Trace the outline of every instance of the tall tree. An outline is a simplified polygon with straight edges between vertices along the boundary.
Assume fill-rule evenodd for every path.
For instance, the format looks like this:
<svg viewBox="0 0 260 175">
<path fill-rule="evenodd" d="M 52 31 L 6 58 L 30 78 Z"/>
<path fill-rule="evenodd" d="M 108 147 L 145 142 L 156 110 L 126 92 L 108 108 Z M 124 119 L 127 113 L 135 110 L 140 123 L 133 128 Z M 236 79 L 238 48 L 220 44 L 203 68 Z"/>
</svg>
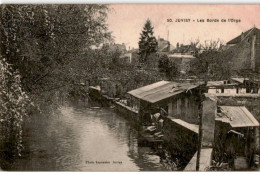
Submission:
<svg viewBox="0 0 260 175">
<path fill-rule="evenodd" d="M 92 53 L 91 46 L 95 45 L 98 46 L 106 40 L 111 38 L 107 27 L 106 20 L 108 9 L 108 5 L 101 5 L 91 4 L 89 5 L 5 5 L 1 6 L 1 26 L 0 30 L 1 46 L 1 55 L 6 58 L 7 62 L 12 64 L 14 70 L 18 69 L 21 75 L 23 88 L 36 98 L 44 100 L 43 103 L 50 102 L 55 92 L 53 91 L 65 86 L 73 88 L 75 81 L 92 76 L 92 71 L 88 68 L 95 69 L 95 67 L 88 64 L 96 61 Z"/>
<path fill-rule="evenodd" d="M 156 52 L 158 47 L 158 44 L 156 39 L 153 35 L 153 28 L 150 20 L 148 19 L 147 19 L 142 31 L 140 39 L 138 45 L 139 43 L 139 54 L 141 57 L 141 61 L 144 62 L 145 62 L 148 56 L 152 53 Z"/>
</svg>

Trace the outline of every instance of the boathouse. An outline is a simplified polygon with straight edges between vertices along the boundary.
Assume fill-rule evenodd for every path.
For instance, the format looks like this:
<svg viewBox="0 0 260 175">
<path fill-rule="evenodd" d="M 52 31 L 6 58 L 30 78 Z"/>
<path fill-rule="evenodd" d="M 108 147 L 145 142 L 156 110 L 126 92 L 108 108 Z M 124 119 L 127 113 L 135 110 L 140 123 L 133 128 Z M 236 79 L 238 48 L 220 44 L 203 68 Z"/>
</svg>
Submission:
<svg viewBox="0 0 260 175">
<path fill-rule="evenodd" d="M 205 86 L 205 84 L 201 82 L 191 83 L 193 82 L 182 82 L 164 81 L 160 81 L 128 92 L 129 98 L 129 104 L 134 108 L 138 110 L 139 116 L 139 120 L 142 123 L 146 123 L 149 119 L 150 114 L 161 112 L 161 108 L 162 110 L 167 112 L 167 115 L 163 117 L 163 127 L 164 141 L 170 143 L 171 149 L 175 151 L 176 156 L 181 158 L 188 163 L 197 150 L 199 127 L 199 119 L 198 115 L 199 111 L 199 107 L 201 102 L 201 95 L 205 89 L 205 88 L 201 86 Z"/>
<path fill-rule="evenodd" d="M 148 114 L 159 112 L 158 109 L 163 108 L 168 114 L 168 118 L 180 119 L 187 122 L 194 124 L 198 124 L 199 120 L 198 119 L 198 109 L 200 101 L 200 94 L 199 96 L 200 87 L 204 84 L 200 83 L 180 82 L 164 81 L 160 81 L 128 92 L 130 96 L 130 105 L 140 113 L 139 117 L 145 120 L 143 117 L 146 113 L 150 113 Z"/>
</svg>

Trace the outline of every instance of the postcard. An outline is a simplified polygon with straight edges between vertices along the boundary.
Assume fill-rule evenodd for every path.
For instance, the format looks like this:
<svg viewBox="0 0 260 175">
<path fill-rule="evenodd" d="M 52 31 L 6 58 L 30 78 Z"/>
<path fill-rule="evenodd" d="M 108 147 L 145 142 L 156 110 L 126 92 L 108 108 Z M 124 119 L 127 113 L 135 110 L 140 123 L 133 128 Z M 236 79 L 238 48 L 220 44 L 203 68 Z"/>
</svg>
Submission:
<svg viewBox="0 0 260 175">
<path fill-rule="evenodd" d="M 260 4 L 232 4 L 21 4 L 1 4 L 0 57 L 0 171 L 67 171 L 108 172 L 166 171 L 260 171 L 259 166 L 260 77 Z"/>
</svg>

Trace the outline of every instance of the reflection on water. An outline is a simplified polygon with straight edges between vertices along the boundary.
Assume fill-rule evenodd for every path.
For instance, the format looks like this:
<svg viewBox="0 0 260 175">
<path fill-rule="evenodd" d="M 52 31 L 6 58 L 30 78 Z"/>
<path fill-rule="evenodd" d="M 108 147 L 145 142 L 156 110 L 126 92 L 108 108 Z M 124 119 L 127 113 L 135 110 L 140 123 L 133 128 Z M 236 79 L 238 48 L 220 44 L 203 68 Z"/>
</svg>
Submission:
<svg viewBox="0 0 260 175">
<path fill-rule="evenodd" d="M 61 114 L 43 117 L 33 117 L 30 123 L 26 127 L 25 144 L 26 152 L 22 158 L 15 161 L 9 170 L 46 171 L 119 171 L 164 171 L 169 169 L 164 164 L 162 158 L 158 156 L 155 150 L 150 147 L 138 146 L 137 135 L 137 131 L 123 117 L 119 116 L 111 109 L 103 108 L 93 110 L 88 108 L 80 107 L 63 106 L 59 109 Z"/>
</svg>

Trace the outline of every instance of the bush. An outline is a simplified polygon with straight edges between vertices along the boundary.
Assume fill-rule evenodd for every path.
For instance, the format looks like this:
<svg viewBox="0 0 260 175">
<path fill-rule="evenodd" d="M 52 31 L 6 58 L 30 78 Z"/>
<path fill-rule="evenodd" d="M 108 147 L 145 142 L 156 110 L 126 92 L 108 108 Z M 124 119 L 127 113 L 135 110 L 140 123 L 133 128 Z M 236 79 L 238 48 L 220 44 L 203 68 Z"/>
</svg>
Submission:
<svg viewBox="0 0 260 175">
<path fill-rule="evenodd" d="M 24 118 L 28 116 L 28 111 L 29 107 L 33 105 L 26 93 L 22 90 L 19 72 L 17 71 L 12 71 L 11 67 L 7 64 L 6 60 L 0 57 L 0 134 L 1 132 L 0 139 L 0 148 L 1 154 L 4 152 L 10 154 L 13 156 L 20 156 L 22 148 L 22 125 Z"/>
</svg>

